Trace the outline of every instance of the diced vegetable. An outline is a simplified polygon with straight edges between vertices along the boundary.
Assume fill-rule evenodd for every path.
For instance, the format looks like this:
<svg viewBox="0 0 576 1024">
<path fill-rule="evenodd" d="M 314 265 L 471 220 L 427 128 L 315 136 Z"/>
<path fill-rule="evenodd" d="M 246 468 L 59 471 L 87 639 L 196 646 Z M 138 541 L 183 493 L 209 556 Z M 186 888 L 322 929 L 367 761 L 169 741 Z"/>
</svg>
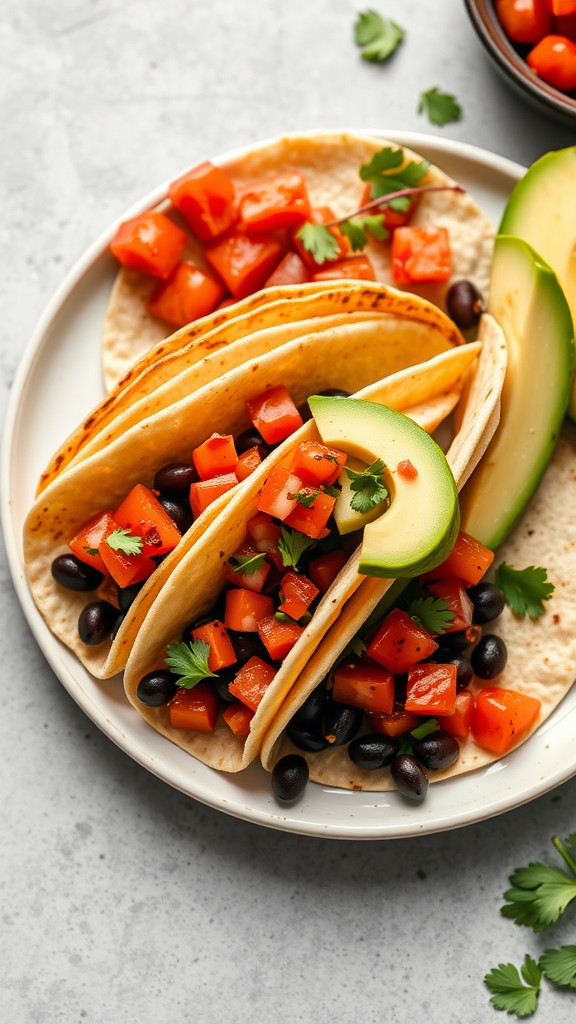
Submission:
<svg viewBox="0 0 576 1024">
<path fill-rule="evenodd" d="M 464 690 L 456 694 L 454 714 L 448 716 L 444 716 L 442 722 L 442 729 L 459 738 L 467 738 L 471 726 L 474 701 L 473 694 L 468 690 Z"/>
<path fill-rule="evenodd" d="M 576 88 L 576 43 L 565 37 L 557 35 L 548 35 L 539 42 L 526 57 L 526 61 L 531 70 L 547 83 L 562 91 L 570 91 Z"/>
<path fill-rule="evenodd" d="M 494 553 L 464 532 L 460 530 L 455 544 L 449 556 L 443 563 L 420 578 L 422 583 L 431 580 L 441 580 L 450 576 L 455 576 L 464 581 L 467 586 L 475 585 L 481 580 L 494 559 Z"/>
<path fill-rule="evenodd" d="M 114 513 L 114 519 L 120 527 L 130 529 L 131 533 L 142 538 L 143 542 L 141 554 L 148 556 L 165 554 L 173 549 L 181 539 L 181 534 L 173 521 L 150 489 L 138 483 L 130 492 Z"/>
<path fill-rule="evenodd" d="M 224 285 L 211 273 L 204 272 L 187 261 L 178 264 L 167 281 L 156 289 L 147 305 L 148 311 L 153 315 L 178 328 L 207 315 L 216 309 L 226 292 Z"/>
<path fill-rule="evenodd" d="M 250 399 L 246 403 L 249 416 L 254 426 L 260 433 L 267 444 L 274 445 L 285 439 L 301 426 L 303 421 L 286 387 L 281 384 Z"/>
<path fill-rule="evenodd" d="M 471 627 L 474 609 L 473 603 L 468 596 L 464 585 L 461 580 L 453 576 L 428 584 L 428 590 L 434 595 L 443 599 L 448 605 L 448 610 L 454 612 L 454 618 L 451 624 L 444 629 L 446 633 L 465 630 Z"/>
<path fill-rule="evenodd" d="M 234 471 L 237 477 L 238 481 L 242 481 L 254 472 L 261 463 L 262 459 L 258 447 L 254 446 L 243 453 L 239 456 Z"/>
<path fill-rule="evenodd" d="M 256 182 L 252 185 L 243 187 L 238 194 L 239 213 L 243 228 L 249 232 L 274 231 L 296 224 L 300 225 L 310 215 L 310 204 L 304 180 L 299 172 L 289 171 L 281 175 Z"/>
<path fill-rule="evenodd" d="M 196 469 L 202 481 L 208 480 L 234 471 L 238 458 L 235 448 L 233 435 L 221 435 L 214 432 L 207 440 L 193 451 L 192 458 Z"/>
<path fill-rule="evenodd" d="M 309 269 L 297 253 L 289 252 L 282 259 L 276 268 L 264 284 L 263 287 L 277 287 L 286 285 L 308 283 L 311 279 L 311 275 Z"/>
<path fill-rule="evenodd" d="M 319 490 L 305 486 L 300 488 L 299 493 L 303 496 L 305 503 L 301 500 L 297 501 L 292 510 L 285 520 L 286 525 L 314 539 L 324 536 L 324 531 L 337 499 Z M 314 497 L 310 505 L 307 499 Z"/>
<path fill-rule="evenodd" d="M 455 710 L 457 679 L 457 665 L 416 664 L 408 670 L 407 695 L 405 705 L 406 710 L 422 715 L 441 716 L 453 715 Z"/>
<path fill-rule="evenodd" d="M 107 574 L 112 577 L 119 587 L 124 588 L 147 579 L 156 570 L 156 563 L 150 558 L 142 554 L 134 555 L 128 555 L 120 550 L 114 550 L 108 545 L 107 540 L 102 540 L 98 549 Z"/>
<path fill-rule="evenodd" d="M 258 632 L 258 621 L 275 613 L 272 598 L 240 588 L 229 590 L 226 595 L 225 626 L 236 631 L 249 632 Z"/>
<path fill-rule="evenodd" d="M 228 289 L 236 299 L 244 298 L 261 288 L 279 262 L 283 254 L 282 246 L 273 235 L 263 234 L 251 237 L 237 230 L 232 230 L 216 240 L 207 244 L 205 250 L 206 259 L 224 281 Z"/>
<path fill-rule="evenodd" d="M 304 483 L 314 485 L 326 484 L 331 485 L 336 481 L 347 459 L 347 455 L 338 450 L 314 441 L 304 441 L 299 444 L 295 452 L 291 469 Z"/>
<path fill-rule="evenodd" d="M 314 271 L 318 269 L 319 265 L 315 260 L 311 252 L 305 249 L 297 234 L 300 229 L 301 224 L 293 229 L 291 236 L 291 240 L 303 262 Z M 324 224 L 332 221 L 336 218 L 333 212 L 329 207 L 322 207 L 311 211 L 308 221 L 314 224 Z M 341 259 L 349 252 L 350 246 L 348 241 L 336 225 L 328 229 L 338 242 L 339 248 L 336 259 Z"/>
<path fill-rule="evenodd" d="M 202 732 L 213 732 L 216 723 L 218 712 L 218 701 L 216 695 L 207 682 L 201 682 L 191 689 L 178 688 L 174 697 L 169 701 L 168 706 L 171 726 L 175 728 L 190 729 Z"/>
<path fill-rule="evenodd" d="M 69 549 L 83 562 L 92 566 L 102 573 L 108 576 L 108 572 L 101 558 L 98 550 L 101 542 L 118 528 L 118 523 L 114 520 L 112 512 L 106 511 L 96 516 L 86 523 L 69 543 Z"/>
<path fill-rule="evenodd" d="M 417 715 L 406 711 L 401 706 L 393 709 L 390 714 L 374 713 L 370 714 L 371 727 L 374 732 L 392 737 L 395 737 L 407 734 L 420 724 L 420 720 Z"/>
<path fill-rule="evenodd" d="M 407 479 L 415 479 L 418 475 L 418 470 L 415 468 L 410 460 L 404 460 L 397 464 L 397 473 Z"/>
<path fill-rule="evenodd" d="M 394 677 L 392 673 L 378 665 L 366 661 L 346 660 L 337 666 L 334 675 L 333 699 L 337 702 L 348 704 L 362 708 L 366 711 L 383 713 L 387 715 L 392 713 L 394 702 Z"/>
<path fill-rule="evenodd" d="M 271 567 L 269 563 L 263 559 L 263 555 L 250 543 L 244 543 L 231 557 L 224 567 L 224 575 L 226 580 L 235 586 L 259 593 L 263 587 Z M 247 561 L 247 571 L 242 573 L 241 564 Z M 254 559 L 259 560 L 254 570 Z"/>
<path fill-rule="evenodd" d="M 392 258 L 393 279 L 395 283 L 406 284 L 429 281 L 444 282 L 450 278 L 452 267 L 449 234 L 446 228 L 408 227 L 398 227 L 393 233 L 391 250 Z"/>
<path fill-rule="evenodd" d="M 406 211 L 394 210 L 390 205 L 373 210 L 373 213 L 383 215 L 383 226 L 390 231 L 407 223 L 411 215 L 416 204 L 416 198 L 413 197 L 407 210 Z M 366 182 L 360 203 L 360 207 L 364 207 L 374 199 L 379 198 L 379 194 L 374 194 L 373 186 L 371 182 Z"/>
<path fill-rule="evenodd" d="M 536 43 L 550 31 L 551 23 L 551 17 L 547 0 L 496 0 L 496 11 L 498 19 L 507 37 L 518 43 Z"/>
<path fill-rule="evenodd" d="M 279 570 L 284 570 L 283 561 L 278 546 L 278 542 L 281 535 L 281 531 L 280 527 L 273 523 L 269 515 L 260 512 L 247 523 L 247 529 L 254 542 L 255 546 L 259 552 L 265 552 Z"/>
<path fill-rule="evenodd" d="M 283 467 L 277 466 L 272 470 L 265 483 L 258 500 L 258 509 L 283 521 L 286 519 L 297 503 L 294 495 L 299 492 L 302 485 L 301 480 Z"/>
<path fill-rule="evenodd" d="M 230 693 L 254 711 L 256 711 L 268 688 L 276 674 L 276 670 L 257 656 L 253 656 L 242 667 L 236 675 L 233 682 L 229 686 Z"/>
<path fill-rule="evenodd" d="M 204 242 L 214 238 L 232 226 L 236 217 L 234 202 L 234 185 L 225 172 L 208 161 L 205 161 L 173 182 L 168 190 L 170 199 L 188 223 L 199 240 Z"/>
<path fill-rule="evenodd" d="M 368 657 L 395 673 L 404 673 L 417 663 L 430 655 L 439 647 L 426 630 L 415 624 L 408 614 L 400 609 L 393 609 L 387 616 L 367 648 Z"/>
<path fill-rule="evenodd" d="M 148 212 L 122 223 L 110 245 L 113 255 L 126 267 L 163 280 L 168 278 L 181 258 L 187 243 L 186 233 L 176 226 L 168 217 L 160 213 Z"/>
<path fill-rule="evenodd" d="M 282 585 L 283 602 L 279 607 L 280 611 L 296 620 L 300 619 L 308 609 L 312 602 L 319 593 L 319 589 L 304 575 L 290 570 L 283 576 Z"/>
<path fill-rule="evenodd" d="M 477 694 L 472 715 L 471 729 L 475 741 L 481 746 L 499 755 L 505 754 L 526 735 L 538 717 L 542 703 L 537 699 L 506 688 L 494 687 L 486 687 Z"/>
<path fill-rule="evenodd" d="M 216 499 L 237 485 L 238 481 L 234 473 L 228 473 L 213 478 L 209 480 L 192 483 L 190 489 L 190 502 L 193 514 L 195 519 Z"/>
<path fill-rule="evenodd" d="M 326 593 L 347 561 L 347 555 L 343 549 L 338 548 L 310 561 L 308 568 L 310 577 L 315 585 L 317 586 L 320 593 Z"/>
<path fill-rule="evenodd" d="M 251 723 L 255 712 L 240 702 L 235 702 L 227 706 L 222 713 L 222 717 L 234 734 L 240 738 L 245 738 L 249 735 Z"/>
<path fill-rule="evenodd" d="M 367 255 L 359 255 L 335 262 L 328 262 L 314 272 L 312 280 L 316 282 L 346 279 L 355 279 L 372 281 L 376 281 L 376 275 L 371 261 Z"/>
<path fill-rule="evenodd" d="M 282 660 L 290 651 L 302 634 L 303 628 L 296 623 L 280 622 L 272 615 L 258 621 L 258 633 L 266 649 L 272 660 Z"/>
<path fill-rule="evenodd" d="M 214 673 L 237 662 L 237 658 L 231 640 L 223 623 L 218 619 L 199 627 L 191 632 L 194 641 L 201 639 L 210 645 L 210 653 L 208 659 L 208 668 Z"/>
</svg>

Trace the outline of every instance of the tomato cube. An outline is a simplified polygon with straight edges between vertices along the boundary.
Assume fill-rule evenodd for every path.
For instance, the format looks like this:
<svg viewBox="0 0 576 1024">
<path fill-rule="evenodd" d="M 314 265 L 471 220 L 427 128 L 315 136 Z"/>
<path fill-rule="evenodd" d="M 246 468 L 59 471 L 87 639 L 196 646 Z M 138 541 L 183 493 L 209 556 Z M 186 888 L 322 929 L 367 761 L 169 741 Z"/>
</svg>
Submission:
<svg viewBox="0 0 576 1024">
<path fill-rule="evenodd" d="M 235 735 L 243 739 L 249 735 L 252 720 L 255 712 L 240 702 L 236 701 L 227 706 L 222 713 L 223 720 L 225 721 Z"/>
<path fill-rule="evenodd" d="M 319 265 L 309 251 L 304 248 L 301 239 L 298 238 L 298 233 L 301 228 L 301 224 L 292 230 L 291 236 L 291 240 L 298 254 L 304 263 L 314 271 L 318 269 Z M 328 207 L 322 207 L 311 211 L 308 221 L 314 224 L 323 224 L 328 223 L 334 220 L 335 216 L 332 210 Z M 334 260 L 339 260 L 349 252 L 350 246 L 348 240 L 342 233 L 337 226 L 331 226 L 329 230 L 338 243 L 338 250 Z"/>
<path fill-rule="evenodd" d="M 407 479 L 415 479 L 418 475 L 418 470 L 415 468 L 410 460 L 404 460 L 397 464 L 397 473 L 401 476 Z"/>
<path fill-rule="evenodd" d="M 392 239 L 392 259 L 393 279 L 395 283 L 405 284 L 428 281 L 443 282 L 449 280 L 452 269 L 449 233 L 446 228 L 400 227 L 394 231 Z"/>
<path fill-rule="evenodd" d="M 146 308 L 150 313 L 175 327 L 179 328 L 214 311 L 218 306 L 226 291 L 224 285 L 213 274 L 202 271 L 186 260 L 178 264 L 165 284 L 161 284 L 154 292 Z"/>
<path fill-rule="evenodd" d="M 257 656 L 253 656 L 242 667 L 236 675 L 233 681 L 229 686 L 230 693 L 254 711 L 256 711 L 268 688 L 276 674 L 276 670 Z"/>
<path fill-rule="evenodd" d="M 270 597 L 239 588 L 229 590 L 226 595 L 225 622 L 226 627 L 237 631 L 248 632 L 258 632 L 258 621 L 274 614 L 274 604 Z"/>
<path fill-rule="evenodd" d="M 231 227 L 236 218 L 234 185 L 224 171 L 206 160 L 177 179 L 170 185 L 169 194 L 170 199 L 188 223 L 199 240 L 204 242 L 214 238 Z"/>
<path fill-rule="evenodd" d="M 164 554 L 175 548 L 181 538 L 180 532 L 171 518 L 150 489 L 138 483 L 131 491 L 114 513 L 114 518 L 120 527 L 130 529 L 131 533 L 142 538 L 143 542 L 141 554 L 147 556 Z"/>
<path fill-rule="evenodd" d="M 263 285 L 264 288 L 306 283 L 311 280 L 311 275 L 309 270 L 304 262 L 297 253 L 289 252 L 282 259 L 270 276 Z"/>
<path fill-rule="evenodd" d="M 75 556 L 87 564 L 92 566 L 107 576 L 108 572 L 102 560 L 98 550 L 101 542 L 118 528 L 119 524 L 115 521 L 111 512 L 103 512 L 87 522 L 69 543 L 69 547 Z"/>
<path fill-rule="evenodd" d="M 404 211 L 396 210 L 389 206 L 382 207 L 373 210 L 373 213 L 383 215 L 383 225 L 388 231 L 392 231 L 397 227 L 402 226 L 409 220 L 417 201 L 416 197 L 405 197 L 410 199 L 410 206 Z M 380 192 L 376 190 L 371 182 L 367 182 L 365 186 L 359 206 L 364 207 L 373 200 L 380 197 Z"/>
<path fill-rule="evenodd" d="M 283 602 L 279 605 L 279 610 L 297 621 L 308 609 L 312 602 L 319 593 L 319 589 L 304 575 L 290 570 L 282 577 L 282 587 Z"/>
<path fill-rule="evenodd" d="M 294 455 L 292 466 L 292 471 L 305 483 L 315 485 L 327 484 L 331 485 L 337 480 L 347 459 L 347 455 L 339 450 L 331 448 L 315 441 L 304 441 L 299 444 Z"/>
<path fill-rule="evenodd" d="M 258 509 L 283 521 L 287 518 L 297 503 L 295 496 L 301 489 L 302 481 L 281 466 L 276 466 L 271 472 L 264 485 L 258 500 Z"/>
<path fill-rule="evenodd" d="M 310 561 L 308 567 L 308 571 L 311 579 L 318 589 L 321 594 L 326 593 L 346 563 L 347 559 L 347 555 L 343 549 L 338 548 Z"/>
<path fill-rule="evenodd" d="M 99 553 L 107 573 L 116 582 L 119 587 L 123 588 L 142 581 L 150 577 L 156 568 L 156 563 L 150 558 L 142 554 L 136 555 L 126 555 L 122 551 L 112 549 L 105 538 L 99 545 Z"/>
<path fill-rule="evenodd" d="M 456 695 L 454 714 L 448 716 L 444 716 L 442 722 L 442 729 L 446 732 L 459 738 L 466 738 L 470 730 L 474 703 L 474 699 L 470 690 L 464 690 Z"/>
<path fill-rule="evenodd" d="M 234 649 L 224 624 L 218 619 L 192 630 L 192 637 L 194 641 L 201 639 L 210 645 L 210 652 L 208 660 L 208 667 L 213 673 L 236 663 L 237 659 Z"/>
<path fill-rule="evenodd" d="M 272 660 L 283 660 L 303 633 L 303 628 L 296 623 L 285 623 L 279 621 L 272 615 L 258 621 L 258 631 L 260 638 Z"/>
<path fill-rule="evenodd" d="M 454 613 L 454 618 L 451 624 L 445 629 L 446 633 L 465 630 L 471 627 L 474 607 L 466 592 L 465 586 L 461 580 L 456 577 L 447 577 L 441 581 L 428 583 L 427 588 L 433 595 L 442 599 L 448 604 L 448 609 Z"/>
<path fill-rule="evenodd" d="M 278 546 L 278 542 L 281 535 L 281 528 L 271 521 L 270 516 L 264 513 L 259 513 L 247 522 L 247 528 L 256 548 L 260 552 L 265 552 L 279 571 L 284 569 L 283 561 Z"/>
<path fill-rule="evenodd" d="M 298 172 L 290 171 L 275 177 L 259 181 L 252 185 L 243 187 L 239 192 L 238 198 L 240 218 L 243 228 L 249 232 L 273 231 L 302 223 L 310 213 L 310 204 L 304 180 Z"/>
<path fill-rule="evenodd" d="M 302 418 L 287 389 L 283 385 L 279 385 L 250 399 L 246 403 L 249 416 L 253 424 L 263 437 L 267 444 L 274 445 L 285 439 L 302 425 Z"/>
<path fill-rule="evenodd" d="M 430 663 L 413 665 L 408 671 L 407 694 L 405 704 L 405 710 L 422 715 L 445 716 L 454 714 L 455 708 L 457 667 L 453 665 L 442 665 Z"/>
<path fill-rule="evenodd" d="M 425 583 L 430 580 L 441 580 L 447 577 L 455 576 L 464 581 L 467 587 L 474 585 L 480 581 L 491 564 L 494 558 L 494 553 L 464 532 L 460 530 L 455 544 L 448 558 L 439 566 L 420 577 L 421 582 Z"/>
<path fill-rule="evenodd" d="M 304 497 L 305 505 L 299 499 L 285 521 L 286 525 L 306 535 L 315 539 L 325 535 L 324 531 L 337 499 L 322 491 L 307 487 L 301 487 L 300 494 Z M 313 498 L 312 504 L 308 505 L 308 499 Z"/>
<path fill-rule="evenodd" d="M 329 262 L 313 273 L 312 280 L 316 282 L 344 279 L 355 279 L 372 281 L 376 281 L 375 271 L 371 261 L 367 255 L 361 255 L 334 262 Z"/>
<path fill-rule="evenodd" d="M 239 457 L 234 470 L 239 482 L 243 481 L 256 470 L 262 461 L 260 451 L 257 445 L 243 452 Z"/>
<path fill-rule="evenodd" d="M 180 260 L 187 243 L 186 233 L 176 226 L 168 217 L 160 213 L 148 212 L 122 223 L 110 245 L 113 255 L 126 267 L 166 281 Z"/>
<path fill-rule="evenodd" d="M 558 3 L 559 0 L 506 0 L 496 0 L 496 13 L 499 21 L 507 37 L 517 43 L 536 43 L 550 32 L 551 22 L 549 3 Z"/>
<path fill-rule="evenodd" d="M 201 481 L 210 480 L 217 476 L 234 472 L 238 457 L 235 448 L 233 435 L 221 435 L 214 432 L 204 443 L 196 448 L 192 454 L 192 459 Z"/>
<path fill-rule="evenodd" d="M 334 701 L 359 707 L 369 712 L 377 712 L 389 715 L 393 711 L 394 699 L 394 677 L 392 673 L 378 665 L 365 661 L 347 660 L 338 665 L 334 674 L 334 685 L 332 694 Z"/>
<path fill-rule="evenodd" d="M 486 687 L 477 694 L 472 715 L 471 729 L 475 741 L 481 746 L 499 755 L 505 754 L 523 738 L 531 728 L 540 713 L 541 702 L 537 699 L 509 689 L 494 687 Z"/>
<path fill-rule="evenodd" d="M 205 246 L 205 256 L 212 267 L 223 280 L 235 299 L 244 298 L 261 288 L 282 257 L 284 249 L 274 235 L 262 234 L 256 237 L 251 237 L 237 230 L 232 230 Z"/>
<path fill-rule="evenodd" d="M 190 502 L 194 518 L 198 518 L 205 509 L 214 501 L 223 494 L 230 490 L 237 485 L 238 481 L 233 472 L 214 477 L 209 480 L 192 483 L 190 487 Z"/>
<path fill-rule="evenodd" d="M 404 673 L 418 662 L 429 656 L 438 646 L 427 631 L 415 624 L 407 613 L 399 609 L 393 609 L 387 616 L 367 648 L 368 657 L 395 673 Z"/>
<path fill-rule="evenodd" d="M 262 555 L 251 543 L 244 543 L 231 557 L 224 567 L 224 575 L 226 580 L 235 586 L 249 590 L 256 593 L 261 591 L 271 568 L 270 564 L 262 559 Z M 241 563 L 246 559 L 256 558 L 260 556 L 261 562 L 255 570 L 249 566 L 247 572 L 242 572 Z"/>
<path fill-rule="evenodd" d="M 376 713 L 371 713 L 369 716 L 372 730 L 376 733 L 395 737 L 405 735 L 422 723 L 417 715 L 406 711 L 401 707 L 394 707 L 390 714 Z"/>
<path fill-rule="evenodd" d="M 190 689 L 178 688 L 175 695 L 168 704 L 171 725 L 175 728 L 190 729 L 202 732 L 213 732 L 215 727 L 218 714 L 218 703 L 217 696 L 205 680 Z"/>
</svg>

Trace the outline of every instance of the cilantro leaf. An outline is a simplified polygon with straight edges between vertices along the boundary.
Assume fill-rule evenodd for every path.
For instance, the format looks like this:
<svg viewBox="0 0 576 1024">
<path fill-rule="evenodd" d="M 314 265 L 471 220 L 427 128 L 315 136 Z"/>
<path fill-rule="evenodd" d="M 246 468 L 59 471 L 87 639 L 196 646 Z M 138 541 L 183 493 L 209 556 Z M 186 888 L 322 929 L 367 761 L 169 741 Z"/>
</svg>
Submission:
<svg viewBox="0 0 576 1024">
<path fill-rule="evenodd" d="M 539 966 L 543 974 L 550 980 L 556 984 L 576 989 L 576 945 L 568 945 L 555 949 L 546 949 L 539 959 Z"/>
<path fill-rule="evenodd" d="M 363 47 L 361 51 L 361 57 L 365 60 L 373 62 L 382 62 L 389 58 L 403 40 L 406 32 L 393 21 L 384 19 L 379 13 L 373 10 L 367 10 L 366 12 L 360 13 L 354 27 L 355 39 L 358 46 Z"/>
<path fill-rule="evenodd" d="M 382 241 L 389 237 L 389 232 L 384 226 L 384 214 L 376 214 L 357 217 L 344 221 L 340 226 L 341 231 L 350 241 L 353 251 L 362 250 L 368 242 L 367 231 L 376 239 Z"/>
<path fill-rule="evenodd" d="M 143 541 L 140 536 L 131 535 L 129 528 L 118 528 L 106 538 L 106 542 L 112 550 L 121 552 L 127 555 L 138 555 L 142 552 Z"/>
<path fill-rule="evenodd" d="M 572 878 L 563 870 L 532 861 L 527 867 L 517 869 L 510 877 L 512 887 L 503 894 L 507 902 L 501 909 L 502 916 L 515 920 L 517 924 L 531 927 L 536 934 L 557 921 L 571 901 L 576 898 L 576 878 Z"/>
<path fill-rule="evenodd" d="M 324 484 L 323 489 L 324 493 L 332 497 L 337 498 L 341 493 L 341 487 L 337 485 L 332 485 Z"/>
<path fill-rule="evenodd" d="M 216 678 L 216 674 L 208 668 L 208 661 L 210 653 L 210 645 L 201 638 L 188 644 L 181 642 L 169 643 L 165 663 L 173 673 L 182 677 L 178 682 L 178 687 L 192 688 L 203 679 L 210 677 Z"/>
<path fill-rule="evenodd" d="M 417 112 L 420 114 L 426 111 L 430 122 L 440 126 L 460 120 L 462 113 L 462 109 L 455 97 L 451 94 L 440 92 L 439 87 L 434 87 L 420 94 L 420 100 Z"/>
<path fill-rule="evenodd" d="M 281 555 L 284 567 L 297 569 L 299 560 L 304 552 L 310 547 L 314 547 L 317 542 L 313 539 L 306 536 L 298 531 L 283 527 L 281 529 L 281 535 L 278 541 L 278 549 Z"/>
<path fill-rule="evenodd" d="M 83 549 L 88 555 L 93 556 L 97 555 L 99 554 L 99 550 L 98 548 L 88 547 L 85 546 Z"/>
<path fill-rule="evenodd" d="M 331 261 L 337 259 L 340 251 L 340 245 L 338 241 L 328 228 L 321 224 L 314 224 L 310 222 L 305 222 L 297 233 L 296 236 L 302 243 L 304 249 L 311 253 L 316 263 L 321 265 L 327 260 Z"/>
<path fill-rule="evenodd" d="M 345 471 L 351 482 L 350 487 L 355 493 L 350 503 L 352 509 L 360 513 L 366 513 L 384 501 L 388 496 L 388 491 L 384 484 L 383 473 L 385 469 L 385 464 L 381 459 L 377 459 L 363 471 L 358 472 L 345 467 Z"/>
<path fill-rule="evenodd" d="M 547 581 L 547 569 L 540 567 L 530 566 L 522 570 L 517 570 L 503 562 L 496 570 L 495 581 L 496 585 L 503 590 L 506 602 L 514 613 L 521 617 L 527 614 L 534 620 L 545 612 L 544 602 L 550 599 L 554 591 L 554 584 Z"/>
<path fill-rule="evenodd" d="M 505 1010 L 520 1017 L 525 1017 L 534 1013 L 537 1007 L 538 996 L 540 989 L 541 973 L 535 961 L 527 953 L 522 968 L 522 976 L 527 985 L 523 984 L 517 968 L 512 963 L 500 964 L 484 977 L 484 983 L 492 995 L 490 1002 L 496 1009 Z"/>
<path fill-rule="evenodd" d="M 262 565 L 266 556 L 265 552 L 254 555 L 242 556 L 230 556 L 229 563 L 233 568 L 234 572 L 249 576 L 255 574 Z"/>
<path fill-rule="evenodd" d="M 408 613 L 415 623 L 431 633 L 443 634 L 453 621 L 455 613 L 449 609 L 449 604 L 443 599 L 430 596 L 412 600 Z"/>
<path fill-rule="evenodd" d="M 302 490 L 288 496 L 296 499 L 300 505 L 308 509 L 312 507 L 315 500 L 320 492 L 319 490 L 309 491 Z"/>
<path fill-rule="evenodd" d="M 371 199 L 381 198 L 393 192 L 401 191 L 406 188 L 418 187 L 423 177 L 427 174 L 429 167 L 429 162 L 425 160 L 419 161 L 410 161 L 402 168 L 405 159 L 403 150 L 390 147 L 385 147 L 373 155 L 369 162 L 361 166 L 359 173 L 361 180 L 371 184 Z M 404 212 L 410 207 L 410 199 L 406 197 L 398 197 L 390 201 L 390 207 L 395 210 Z"/>
<path fill-rule="evenodd" d="M 349 657 L 354 655 L 360 659 L 367 649 L 366 643 L 358 636 L 353 637 L 346 646 L 339 660 L 339 663 Z"/>
</svg>

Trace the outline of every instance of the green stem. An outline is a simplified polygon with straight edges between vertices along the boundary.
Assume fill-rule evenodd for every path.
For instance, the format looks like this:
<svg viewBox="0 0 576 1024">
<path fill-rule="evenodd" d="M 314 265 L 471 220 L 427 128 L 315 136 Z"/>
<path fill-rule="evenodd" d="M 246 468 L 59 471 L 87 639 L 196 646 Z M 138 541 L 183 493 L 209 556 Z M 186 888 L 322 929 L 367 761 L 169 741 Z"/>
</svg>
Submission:
<svg viewBox="0 0 576 1024">
<path fill-rule="evenodd" d="M 553 844 L 570 868 L 576 878 L 576 863 L 573 859 L 567 852 L 558 836 L 553 836 L 552 841 Z"/>
</svg>

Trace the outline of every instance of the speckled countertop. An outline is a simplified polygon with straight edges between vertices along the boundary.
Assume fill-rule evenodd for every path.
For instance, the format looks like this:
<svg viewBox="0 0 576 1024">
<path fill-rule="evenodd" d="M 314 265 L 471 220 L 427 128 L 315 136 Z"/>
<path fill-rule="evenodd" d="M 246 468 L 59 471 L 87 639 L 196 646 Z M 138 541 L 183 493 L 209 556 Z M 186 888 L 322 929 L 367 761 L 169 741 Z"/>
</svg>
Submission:
<svg viewBox="0 0 576 1024">
<path fill-rule="evenodd" d="M 554 858 L 548 837 L 575 829 L 576 780 L 505 816 L 449 834 L 385 843 L 328 842 L 272 832 L 216 813 L 172 790 L 125 756 L 85 718 L 49 669 L 35 644 L 15 597 L 3 557 L 1 565 L 3 811 L 0 838 L 3 942 L 0 1017 L 9 1024 L 178 1024 L 229 1024 L 362 1021 L 371 1024 L 496 1024 L 481 976 L 500 960 L 520 963 L 525 953 L 573 940 L 573 917 L 540 939 L 500 917 L 498 910 L 509 871 L 530 859 Z M 384 0 L 376 5 L 408 29 L 406 43 L 386 68 L 361 63 L 350 36 L 358 3 L 344 0 L 167 0 L 22 0 L 4 8 L 2 78 L 3 136 L 1 241 L 3 253 L 0 377 L 2 408 L 24 345 L 49 296 L 88 243 L 129 204 L 180 168 L 234 146 L 297 128 L 368 125 L 445 134 L 528 163 L 546 150 L 574 143 L 575 134 L 528 109 L 496 76 L 476 39 L 459 0 Z M 418 93 L 434 84 L 455 93 L 464 105 L 465 119 L 442 131 L 416 115 Z M 573 997 L 546 990 L 536 1020 L 561 1024 L 575 1018 Z"/>
</svg>

